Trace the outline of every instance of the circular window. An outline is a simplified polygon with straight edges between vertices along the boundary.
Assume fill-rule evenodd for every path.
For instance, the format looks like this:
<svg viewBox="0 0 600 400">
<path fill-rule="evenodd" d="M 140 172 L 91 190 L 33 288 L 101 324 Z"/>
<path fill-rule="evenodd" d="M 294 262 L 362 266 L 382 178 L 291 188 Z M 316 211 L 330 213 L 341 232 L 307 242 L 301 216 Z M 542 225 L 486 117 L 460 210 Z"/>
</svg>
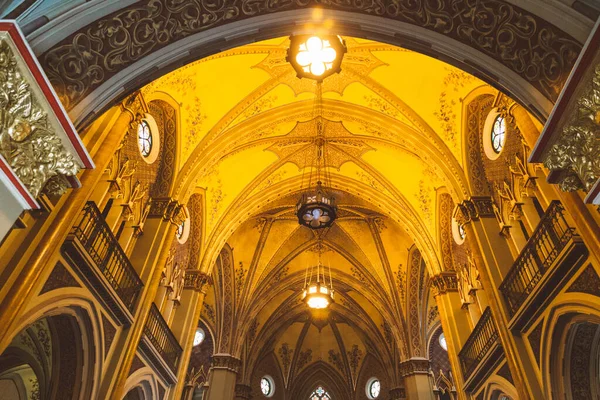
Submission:
<svg viewBox="0 0 600 400">
<path fill-rule="evenodd" d="M 184 212 L 187 217 L 182 221 L 176 225 L 176 231 L 175 233 L 177 240 L 180 244 L 184 244 L 187 240 L 190 234 L 190 228 L 191 224 L 190 222 L 189 211 L 185 207 Z"/>
<path fill-rule="evenodd" d="M 505 117 L 498 108 L 493 108 L 486 118 L 483 129 L 482 139 L 483 149 L 487 158 L 491 160 L 496 160 L 500 155 L 506 142 L 508 132 L 507 131 L 507 122 Z"/>
<path fill-rule="evenodd" d="M 155 120 L 150 114 L 144 114 L 137 127 L 137 136 L 138 148 L 143 159 L 146 163 L 151 164 L 158 158 L 160 147 L 160 143 L 159 130 Z"/>
<path fill-rule="evenodd" d="M 443 350 L 444 349 L 447 353 L 447 350 L 448 352 L 446 339 L 444 333 L 441 333 L 438 339 L 439 343 Z"/>
<path fill-rule="evenodd" d="M 376 378 L 372 378 L 367 382 L 366 391 L 367 397 L 370 399 L 377 399 L 381 391 L 381 385 L 380 381 Z"/>
<path fill-rule="evenodd" d="M 201 344 L 204 340 L 206 335 L 205 334 L 204 330 L 201 328 L 197 328 L 197 329 L 194 336 L 193 345 L 195 347 Z"/>
<path fill-rule="evenodd" d="M 183 237 L 185 226 L 185 221 L 184 219 L 177 227 L 176 234 L 178 239 L 180 239 Z"/>
<path fill-rule="evenodd" d="M 452 224 L 451 228 L 452 232 L 452 235 L 454 239 L 457 244 L 461 245 L 464 243 L 466 236 L 466 230 L 465 225 L 464 223 L 460 223 L 454 218 L 452 218 Z"/>
<path fill-rule="evenodd" d="M 274 384 L 272 378 L 269 376 L 263 376 L 265 377 L 261 378 L 260 385 L 261 393 L 266 397 L 272 397 L 274 393 Z"/>
<path fill-rule="evenodd" d="M 152 133 L 149 125 L 147 121 L 143 120 L 138 124 L 138 145 L 141 153 L 144 157 L 148 157 L 150 155 L 152 148 L 152 141 L 153 143 Z"/>
<path fill-rule="evenodd" d="M 491 133 L 491 144 L 493 151 L 498 155 L 503 149 L 506 137 L 506 122 L 504 116 L 498 115 L 495 119 L 493 125 Z"/>
<path fill-rule="evenodd" d="M 466 232 L 465 230 L 464 223 L 459 223 L 458 226 L 458 233 L 460 238 L 464 240 L 466 236 Z"/>
</svg>

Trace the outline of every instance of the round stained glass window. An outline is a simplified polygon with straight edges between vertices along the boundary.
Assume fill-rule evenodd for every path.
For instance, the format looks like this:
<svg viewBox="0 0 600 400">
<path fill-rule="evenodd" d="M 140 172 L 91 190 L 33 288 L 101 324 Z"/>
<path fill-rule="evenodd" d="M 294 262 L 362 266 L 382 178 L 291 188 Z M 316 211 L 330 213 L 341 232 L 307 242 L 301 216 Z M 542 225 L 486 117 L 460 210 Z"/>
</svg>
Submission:
<svg viewBox="0 0 600 400">
<path fill-rule="evenodd" d="M 368 390 L 370 398 L 372 399 L 376 399 L 379 395 L 381 390 L 381 384 L 379 380 L 375 379 L 370 382 Z"/>
<path fill-rule="evenodd" d="M 438 340 L 439 340 L 439 343 L 443 350 L 448 351 L 447 346 L 447 344 L 444 333 L 441 333 Z"/>
<path fill-rule="evenodd" d="M 185 220 L 178 225 L 177 224 L 177 229 L 176 234 L 178 239 L 180 239 L 183 237 L 185 226 Z"/>
<path fill-rule="evenodd" d="M 201 328 L 197 328 L 197 329 L 194 336 L 193 345 L 194 347 L 199 345 L 204 341 L 205 337 L 205 333 L 203 329 Z"/>
<path fill-rule="evenodd" d="M 261 378 L 260 385 L 261 392 L 264 396 L 269 397 L 271 397 L 273 393 L 273 385 L 272 380 L 268 377 L 264 376 L 266 377 Z"/>
<path fill-rule="evenodd" d="M 492 127 L 491 138 L 491 144 L 492 148 L 496 154 L 499 154 L 502 150 L 504 146 L 506 137 L 506 122 L 504 116 L 498 115 L 495 119 Z"/>
<path fill-rule="evenodd" d="M 466 231 L 464 225 L 465 224 L 460 223 L 459 225 L 458 223 L 458 229 L 459 237 L 464 240 L 466 236 Z"/>
<path fill-rule="evenodd" d="M 140 152 L 143 157 L 147 157 L 151 154 L 153 140 L 152 139 L 152 133 L 149 125 L 147 121 L 143 120 L 138 124 L 138 144 Z"/>
</svg>

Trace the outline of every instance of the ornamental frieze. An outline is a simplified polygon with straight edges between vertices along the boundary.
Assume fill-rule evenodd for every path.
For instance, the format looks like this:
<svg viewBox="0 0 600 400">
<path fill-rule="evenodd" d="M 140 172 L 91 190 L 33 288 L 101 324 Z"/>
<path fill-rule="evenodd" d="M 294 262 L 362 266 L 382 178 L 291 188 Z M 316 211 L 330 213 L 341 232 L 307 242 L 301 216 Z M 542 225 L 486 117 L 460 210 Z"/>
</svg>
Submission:
<svg viewBox="0 0 600 400">
<path fill-rule="evenodd" d="M 50 120 L 49 113 L 42 105 L 42 100 L 25 77 L 29 75 L 28 68 L 23 61 L 18 59 L 4 31 L 0 37 L 0 152 L 31 195 L 36 198 L 44 191 L 50 194 L 60 195 L 72 186 L 66 177 L 75 177 L 81 168 L 75 156 L 65 148 L 62 140 Z"/>
<path fill-rule="evenodd" d="M 172 43 L 206 30 L 249 18 L 284 11 L 321 7 L 329 9 L 381 17 L 421 27 L 458 41 L 496 60 L 523 78 L 550 100 L 555 101 L 581 49 L 580 44 L 567 34 L 544 20 L 504 0 L 466 0 L 458 2 L 453 0 L 416 0 L 384 1 L 370 0 L 359 2 L 308 0 L 285 0 L 276 2 L 264 0 L 193 0 L 184 2 L 171 0 L 145 0 L 113 13 L 80 29 L 40 56 L 41 63 L 66 108 L 70 110 L 94 90 L 124 69 Z M 151 80 L 149 76 L 139 81 L 141 86 Z"/>
<path fill-rule="evenodd" d="M 212 365 L 212 369 L 226 369 L 237 373 L 241 366 L 241 360 L 230 355 L 226 354 L 216 354 L 211 357 Z"/>
<path fill-rule="evenodd" d="M 405 377 L 406 376 L 417 374 L 429 374 L 430 366 L 430 361 L 427 359 L 411 359 L 400 363 L 399 367 L 401 376 Z"/>
<path fill-rule="evenodd" d="M 436 295 L 444 294 L 448 292 L 458 292 L 458 277 L 456 272 L 447 272 L 442 272 L 436 275 L 431 278 L 431 284 L 437 293 L 433 293 Z"/>
</svg>

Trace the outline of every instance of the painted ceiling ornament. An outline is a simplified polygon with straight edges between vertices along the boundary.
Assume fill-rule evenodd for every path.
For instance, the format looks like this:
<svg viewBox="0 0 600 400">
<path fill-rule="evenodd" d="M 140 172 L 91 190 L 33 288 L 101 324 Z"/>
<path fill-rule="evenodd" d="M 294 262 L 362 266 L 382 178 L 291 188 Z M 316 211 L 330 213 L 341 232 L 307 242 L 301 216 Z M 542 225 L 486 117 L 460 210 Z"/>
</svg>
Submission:
<svg viewBox="0 0 600 400">
<path fill-rule="evenodd" d="M 307 304 L 309 308 L 316 310 L 320 310 L 328 308 L 329 305 L 334 302 L 334 292 L 332 280 L 331 270 L 330 266 L 328 267 L 329 283 L 327 283 L 325 268 L 321 262 L 321 251 L 318 254 L 318 264 L 315 266 L 308 267 L 305 274 L 305 279 L 304 288 L 302 296 L 303 301 Z M 319 246 L 321 240 L 319 237 Z"/>
<path fill-rule="evenodd" d="M 316 151 L 313 156 L 315 161 L 303 167 L 302 184 L 304 184 L 306 176 L 307 187 L 296 205 L 296 213 L 299 224 L 310 228 L 316 230 L 330 227 L 333 223 L 337 216 L 337 209 L 334 197 L 327 192 L 326 188 L 330 186 L 331 179 L 327 170 L 327 141 L 324 134 L 324 126 L 322 118 L 315 118 L 315 125 L 316 131 L 314 143 Z M 321 83 L 317 83 L 317 91 L 316 108 L 320 114 L 322 110 L 322 98 Z"/>
</svg>

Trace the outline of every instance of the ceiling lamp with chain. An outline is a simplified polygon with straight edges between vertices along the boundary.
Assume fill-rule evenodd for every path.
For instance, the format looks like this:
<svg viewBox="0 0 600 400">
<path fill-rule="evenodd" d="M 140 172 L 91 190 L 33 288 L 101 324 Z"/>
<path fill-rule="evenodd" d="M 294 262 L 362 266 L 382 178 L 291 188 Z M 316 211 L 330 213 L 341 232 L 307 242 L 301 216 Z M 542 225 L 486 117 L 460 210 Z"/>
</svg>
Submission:
<svg viewBox="0 0 600 400">
<path fill-rule="evenodd" d="M 321 36 L 313 35 L 294 35 L 290 37 L 290 47 L 288 51 L 287 59 L 296 71 L 299 78 L 307 78 L 321 81 L 332 74 L 337 73 L 341 70 L 341 64 L 343 56 L 346 51 L 346 46 L 344 41 L 340 36 L 334 35 L 325 35 Z"/>
<path fill-rule="evenodd" d="M 330 187 L 331 179 L 327 170 L 327 146 L 328 142 L 325 133 L 325 129 L 322 116 L 322 101 L 321 82 L 317 82 L 316 104 L 315 109 L 319 115 L 314 119 L 315 123 L 315 135 L 311 143 L 315 148 L 314 157 L 304 165 L 301 184 L 303 192 L 296 206 L 296 213 L 299 224 L 315 230 L 331 227 L 337 215 L 337 208 L 335 202 L 335 198 L 326 191 Z"/>
<path fill-rule="evenodd" d="M 330 267 L 328 267 L 329 283 L 327 283 L 325 269 L 321 262 L 321 252 L 319 251 L 318 265 L 307 268 L 305 276 L 305 282 L 302 297 L 303 301 L 307 304 L 309 308 L 318 310 L 327 308 L 330 304 L 334 302 L 334 293 Z"/>
</svg>

